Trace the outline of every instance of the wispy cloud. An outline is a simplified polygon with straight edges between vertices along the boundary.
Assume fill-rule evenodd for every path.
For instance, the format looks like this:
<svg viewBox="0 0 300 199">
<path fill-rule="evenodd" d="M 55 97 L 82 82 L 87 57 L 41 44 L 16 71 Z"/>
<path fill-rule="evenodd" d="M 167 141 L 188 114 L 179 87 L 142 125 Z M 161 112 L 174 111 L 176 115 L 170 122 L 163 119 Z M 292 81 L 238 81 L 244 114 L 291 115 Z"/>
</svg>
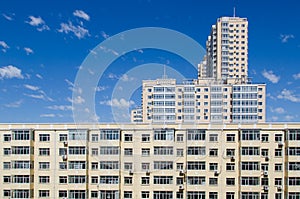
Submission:
<svg viewBox="0 0 300 199">
<path fill-rule="evenodd" d="M 87 21 L 89 21 L 90 20 L 90 16 L 88 14 L 81 10 L 75 10 L 73 13 L 74 16 L 81 18 Z"/>
<path fill-rule="evenodd" d="M 294 39 L 295 38 L 293 34 L 281 34 L 280 37 L 282 43 L 286 43 L 289 41 L 287 40 Z"/>
<path fill-rule="evenodd" d="M 1 50 L 4 52 L 8 51 L 6 50 L 10 48 L 7 44 L 7 43 L 3 41 L 0 41 L 0 46 L 3 48 Z"/>
<path fill-rule="evenodd" d="M 286 121 L 291 121 L 296 117 L 289 115 L 287 115 L 284 117 Z"/>
<path fill-rule="evenodd" d="M 96 93 L 97 92 L 103 91 L 107 89 L 107 87 L 103 86 L 97 86 L 95 89 Z"/>
<path fill-rule="evenodd" d="M 79 39 L 81 39 L 87 36 L 90 36 L 89 31 L 81 26 L 79 25 L 76 26 L 72 24 L 73 23 L 69 21 L 68 23 L 61 23 L 60 26 L 61 26 L 59 30 L 57 31 L 59 32 L 67 34 L 72 33 Z"/>
<path fill-rule="evenodd" d="M 31 20 L 28 21 L 24 21 L 27 23 L 31 25 L 32 26 L 37 27 L 38 32 L 39 31 L 50 30 L 50 29 L 46 24 L 44 20 L 39 16 L 38 17 L 32 16 L 27 17 Z"/>
<path fill-rule="evenodd" d="M 5 104 L 5 107 L 12 108 L 19 108 L 23 102 L 23 100 L 17 100 L 19 101 L 12 102 L 8 104 Z"/>
<path fill-rule="evenodd" d="M 109 38 L 110 36 L 103 31 L 101 31 L 101 36 L 105 39 Z"/>
<path fill-rule="evenodd" d="M 55 105 L 51 106 L 48 106 L 47 108 L 52 110 L 56 110 L 65 111 L 72 110 L 73 109 L 72 106 L 68 105 Z"/>
<path fill-rule="evenodd" d="M 24 87 L 30 90 L 35 91 L 39 90 L 39 87 L 31 85 L 25 84 Z"/>
<path fill-rule="evenodd" d="M 72 103 L 75 104 L 83 104 L 85 101 L 85 99 L 80 96 L 76 96 L 78 97 L 72 98 L 68 97 L 67 100 Z"/>
<path fill-rule="evenodd" d="M 281 93 L 276 97 L 279 99 L 283 99 L 288 100 L 292 102 L 300 102 L 300 98 L 293 93 L 292 91 L 285 89 L 281 91 Z"/>
<path fill-rule="evenodd" d="M 293 78 L 296 80 L 300 79 L 300 73 L 296 74 L 295 75 L 294 73 Z"/>
<path fill-rule="evenodd" d="M 115 98 L 114 99 L 106 101 L 100 101 L 101 106 L 102 105 L 106 105 L 114 107 L 123 108 L 129 108 L 130 106 L 135 104 L 134 101 L 130 100 L 128 101 L 123 98 L 119 99 L 121 100 Z"/>
<path fill-rule="evenodd" d="M 53 118 L 57 116 L 54 114 L 41 114 L 40 117 Z"/>
<path fill-rule="evenodd" d="M 44 79 L 43 78 L 40 74 L 36 74 L 36 77 L 40 79 Z"/>
<path fill-rule="evenodd" d="M 15 14 L 14 13 L 10 14 L 7 14 L 3 13 L 2 16 L 7 20 L 12 21 L 13 20 L 13 16 L 15 16 Z"/>
<path fill-rule="evenodd" d="M 133 77 L 129 77 L 127 74 L 123 74 L 120 78 L 120 80 L 126 82 L 132 81 L 135 79 Z"/>
<path fill-rule="evenodd" d="M 31 48 L 25 47 L 24 50 L 25 51 L 27 55 L 33 54 L 34 52 Z"/>
<path fill-rule="evenodd" d="M 0 69 L 0 79 L 10 79 L 15 78 L 22 79 L 25 77 L 22 74 L 22 73 L 21 69 L 17 68 L 17 67 L 10 65 L 9 66 L 5 66 L 1 68 Z"/>
<path fill-rule="evenodd" d="M 285 113 L 285 112 L 284 108 L 280 107 L 274 109 L 272 108 L 271 107 L 271 112 L 281 114 Z"/>
<path fill-rule="evenodd" d="M 280 79 L 280 76 L 275 75 L 273 72 L 274 71 L 268 71 L 264 70 L 262 73 L 263 76 L 271 82 L 275 84 L 276 82 L 277 84 Z"/>
<path fill-rule="evenodd" d="M 115 55 L 115 56 L 119 56 L 120 54 L 116 51 L 112 49 L 110 49 L 104 46 L 99 46 L 99 47 L 103 52 L 107 53 L 111 53 Z"/>
</svg>

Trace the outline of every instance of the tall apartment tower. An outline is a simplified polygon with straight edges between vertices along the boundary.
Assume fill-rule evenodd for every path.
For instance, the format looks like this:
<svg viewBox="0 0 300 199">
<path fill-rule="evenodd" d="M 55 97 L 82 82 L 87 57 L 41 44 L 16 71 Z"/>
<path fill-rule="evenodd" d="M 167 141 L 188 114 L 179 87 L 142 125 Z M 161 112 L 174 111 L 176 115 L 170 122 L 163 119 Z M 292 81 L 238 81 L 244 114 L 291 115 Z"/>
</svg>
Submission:
<svg viewBox="0 0 300 199">
<path fill-rule="evenodd" d="M 199 64 L 199 78 L 214 78 L 218 80 L 221 80 L 225 83 L 247 83 L 248 75 L 248 22 L 246 18 L 232 17 L 222 17 L 218 19 L 216 24 L 212 26 L 210 35 L 208 37 L 206 44 L 206 54 L 201 64 Z"/>
<path fill-rule="evenodd" d="M 175 79 L 167 79 L 147 80 L 143 81 L 142 100 L 142 122 L 149 123 L 258 123 L 265 122 L 266 117 L 265 112 L 266 102 L 265 98 L 266 92 L 266 84 L 252 84 L 248 79 L 248 22 L 246 18 L 234 17 L 222 17 L 218 19 L 216 24 L 212 25 L 211 32 L 206 42 L 206 54 L 201 62 L 198 66 L 198 79 L 181 83 L 177 83 Z"/>
</svg>

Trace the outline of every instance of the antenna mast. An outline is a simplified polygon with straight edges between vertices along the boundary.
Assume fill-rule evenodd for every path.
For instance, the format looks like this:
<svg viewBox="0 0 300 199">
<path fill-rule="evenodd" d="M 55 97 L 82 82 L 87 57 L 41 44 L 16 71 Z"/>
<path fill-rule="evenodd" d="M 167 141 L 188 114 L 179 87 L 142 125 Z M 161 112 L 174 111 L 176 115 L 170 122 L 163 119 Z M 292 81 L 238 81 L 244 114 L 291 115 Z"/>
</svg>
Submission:
<svg viewBox="0 0 300 199">
<path fill-rule="evenodd" d="M 234 5 L 233 12 L 233 17 L 236 17 L 236 9 Z"/>
</svg>

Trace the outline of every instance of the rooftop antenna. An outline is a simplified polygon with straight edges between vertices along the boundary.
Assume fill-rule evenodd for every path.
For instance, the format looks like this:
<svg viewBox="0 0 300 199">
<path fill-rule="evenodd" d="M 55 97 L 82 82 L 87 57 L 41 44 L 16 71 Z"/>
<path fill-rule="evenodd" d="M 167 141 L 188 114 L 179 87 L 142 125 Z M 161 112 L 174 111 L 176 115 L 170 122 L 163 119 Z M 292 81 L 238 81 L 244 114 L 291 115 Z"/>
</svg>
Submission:
<svg viewBox="0 0 300 199">
<path fill-rule="evenodd" d="M 233 12 L 233 17 L 236 17 L 236 9 L 234 5 Z"/>
<path fill-rule="evenodd" d="M 164 70 L 163 79 L 167 79 L 166 70 L 166 65 L 164 65 Z"/>
</svg>

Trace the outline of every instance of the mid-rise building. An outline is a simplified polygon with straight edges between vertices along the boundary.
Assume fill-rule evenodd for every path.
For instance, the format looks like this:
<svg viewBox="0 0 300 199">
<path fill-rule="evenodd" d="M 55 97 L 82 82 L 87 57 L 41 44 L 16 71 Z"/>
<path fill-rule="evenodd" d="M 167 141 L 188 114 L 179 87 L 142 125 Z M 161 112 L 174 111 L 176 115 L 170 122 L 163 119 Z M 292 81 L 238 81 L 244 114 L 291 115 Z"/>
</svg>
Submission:
<svg viewBox="0 0 300 199">
<path fill-rule="evenodd" d="M 214 199 L 218 198 L 223 199 L 267 199 L 271 198 L 280 199 L 296 199 L 300 197 L 300 124 L 266 123 L 257 124 L 150 124 L 96 124 L 92 125 L 58 124 L 0 124 L 0 198 L 23 198 L 97 199 L 203 199 L 207 198 Z"/>
</svg>

